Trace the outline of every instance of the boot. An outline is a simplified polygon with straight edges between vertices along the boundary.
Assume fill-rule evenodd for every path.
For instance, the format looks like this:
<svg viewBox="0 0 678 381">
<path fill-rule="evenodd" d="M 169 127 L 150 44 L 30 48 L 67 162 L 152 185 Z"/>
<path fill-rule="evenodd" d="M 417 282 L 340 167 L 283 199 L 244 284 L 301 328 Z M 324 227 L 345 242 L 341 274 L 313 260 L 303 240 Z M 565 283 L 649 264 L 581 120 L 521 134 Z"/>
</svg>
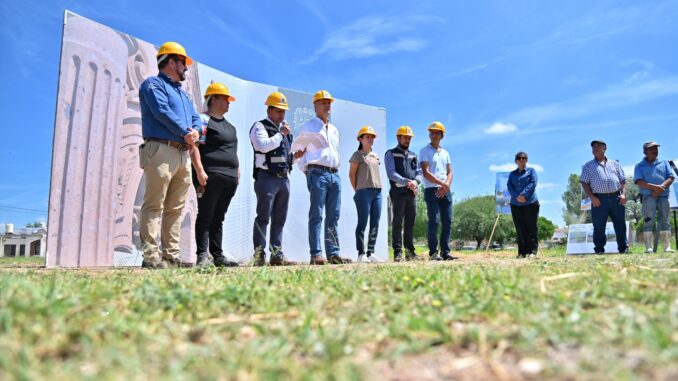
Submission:
<svg viewBox="0 0 678 381">
<path fill-rule="evenodd" d="M 256 267 L 262 267 L 266 265 L 266 255 L 264 249 L 261 247 L 255 247 L 255 250 L 253 258 L 253 265 Z"/>
<path fill-rule="evenodd" d="M 643 240 L 645 244 L 645 253 L 653 253 L 653 247 L 654 241 L 653 232 L 651 231 L 645 231 L 641 234 L 643 235 Z"/>
<path fill-rule="evenodd" d="M 661 231 L 660 234 L 661 243 L 663 244 L 665 253 L 672 253 L 675 251 L 671 249 L 671 242 L 672 236 L 670 231 Z"/>
</svg>

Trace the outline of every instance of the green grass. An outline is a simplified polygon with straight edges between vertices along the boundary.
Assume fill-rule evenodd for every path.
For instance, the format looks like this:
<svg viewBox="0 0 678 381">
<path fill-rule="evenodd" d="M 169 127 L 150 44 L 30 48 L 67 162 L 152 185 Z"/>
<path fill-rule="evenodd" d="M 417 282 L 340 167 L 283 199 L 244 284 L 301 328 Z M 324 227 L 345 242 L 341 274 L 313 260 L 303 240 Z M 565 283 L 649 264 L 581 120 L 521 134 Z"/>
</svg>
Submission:
<svg viewBox="0 0 678 381">
<path fill-rule="evenodd" d="M 426 263 L 278 268 L 205 269 L 76 271 L 4 266 L 0 271 L 0 379 L 72 379 L 281 380 L 415 379 L 432 373 L 434 379 L 579 379 L 602 380 L 672 379 L 678 378 L 678 255 L 624 255 L 564 257 L 561 250 L 549 250 L 538 260 L 515 260 L 512 253 L 464 253 L 458 263 Z"/>
</svg>

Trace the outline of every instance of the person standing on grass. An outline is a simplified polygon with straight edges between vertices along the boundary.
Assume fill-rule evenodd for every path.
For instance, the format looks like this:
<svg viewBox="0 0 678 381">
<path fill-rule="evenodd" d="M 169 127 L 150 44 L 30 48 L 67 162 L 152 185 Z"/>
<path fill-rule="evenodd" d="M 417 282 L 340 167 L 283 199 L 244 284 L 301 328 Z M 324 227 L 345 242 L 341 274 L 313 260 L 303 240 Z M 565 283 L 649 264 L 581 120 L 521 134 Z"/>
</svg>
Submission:
<svg viewBox="0 0 678 381">
<path fill-rule="evenodd" d="M 264 103 L 267 107 L 267 117 L 255 123 L 250 130 L 250 139 L 254 152 L 254 166 L 253 175 L 255 180 L 254 188 L 257 199 L 257 214 L 253 226 L 254 266 L 262 266 L 266 265 L 266 238 L 267 228 L 270 221 L 270 266 L 283 266 L 296 265 L 297 263 L 286 258 L 282 251 L 283 230 L 287 217 L 290 193 L 290 184 L 288 176 L 292 169 L 294 156 L 291 152 L 291 146 L 293 138 L 290 128 L 284 119 L 286 112 L 289 108 L 286 96 L 280 92 L 274 92 L 269 95 Z M 300 151 L 298 157 L 304 153 Z"/>
<path fill-rule="evenodd" d="M 338 223 L 341 205 L 341 180 L 338 174 L 338 168 L 340 164 L 339 147 L 339 131 L 330 121 L 331 106 L 334 99 L 328 91 L 320 90 L 314 94 L 313 101 L 316 117 L 303 124 L 300 129 L 300 134 L 318 134 L 317 142 L 322 142 L 323 146 L 316 150 L 308 151 L 306 147 L 295 145 L 294 151 L 303 150 L 304 154 L 299 161 L 299 167 L 306 174 L 307 184 L 310 195 L 310 203 L 308 229 L 311 265 L 324 265 L 325 261 L 322 256 L 320 234 L 323 221 L 323 212 L 325 212 L 324 231 L 324 240 L 327 259 L 330 264 L 351 263 L 350 259 L 341 257 L 339 253 L 340 249 L 338 233 Z"/>
<path fill-rule="evenodd" d="M 354 152 L 350 160 L 349 178 L 355 193 L 353 198 L 356 205 L 358 220 L 355 232 L 359 263 L 378 263 L 384 261 L 373 255 L 377 237 L 382 206 L 380 170 L 380 158 L 371 150 L 377 134 L 371 126 L 363 126 L 359 131 L 357 137 L 359 143 L 358 150 Z M 365 233 L 369 217 L 369 225 L 367 250 L 365 250 Z"/>
<path fill-rule="evenodd" d="M 180 266 L 180 240 L 181 216 L 191 182 L 191 165 L 189 159 L 189 149 L 200 137 L 201 121 L 192 102 L 180 85 L 186 78 L 186 72 L 192 63 L 183 46 L 175 42 L 165 42 L 159 49 L 156 56 L 159 74 L 146 79 L 139 88 L 139 94 L 143 143 L 140 147 L 140 165 L 144 172 L 145 191 L 140 216 L 140 237 L 142 242 L 143 258 L 142 267 L 152 269 Z"/>
<path fill-rule="evenodd" d="M 211 254 L 215 267 L 233 267 L 238 266 L 236 259 L 223 253 L 222 244 L 223 220 L 239 183 L 240 174 L 237 150 L 238 141 L 236 128 L 223 115 L 229 111 L 230 103 L 235 101 L 234 97 L 230 95 L 229 89 L 223 83 L 211 83 L 205 93 L 204 112 L 201 116 L 203 123 L 203 128 L 198 149 L 192 152 L 195 170 L 193 180 L 198 196 L 198 211 L 195 228 L 195 235 L 197 250 L 197 260 L 196 265 L 200 267 L 208 265 Z"/>
<path fill-rule="evenodd" d="M 643 144 L 644 159 L 635 166 L 634 175 L 634 182 L 638 185 L 641 196 L 643 221 L 643 238 L 646 248 L 645 253 L 652 253 L 654 244 L 655 217 L 657 217 L 656 223 L 665 252 L 670 253 L 674 252 L 671 248 L 671 236 L 669 194 L 671 185 L 674 181 L 675 176 L 668 162 L 658 159 L 658 149 L 660 145 L 653 141 Z"/>
<path fill-rule="evenodd" d="M 527 153 L 520 151 L 515 156 L 515 162 L 518 168 L 510 173 L 507 183 L 507 189 L 511 196 L 511 212 L 517 236 L 518 246 L 518 258 L 532 257 L 536 256 L 538 249 L 538 228 L 537 223 L 540 206 L 535 191 L 537 184 L 537 173 L 533 168 L 527 167 L 528 157 Z"/>
<path fill-rule="evenodd" d="M 601 140 L 594 140 L 590 143 L 594 159 L 584 164 L 580 179 L 583 189 L 591 200 L 591 208 L 593 228 L 594 253 L 599 254 L 605 254 L 606 234 L 606 226 L 608 217 L 612 220 L 617 242 L 618 250 L 620 254 L 628 252 L 625 218 L 626 192 L 626 182 L 624 172 L 620 164 L 614 160 L 608 160 L 605 155 L 607 147 L 605 142 Z"/>
<path fill-rule="evenodd" d="M 458 259 L 450 254 L 450 245 L 452 214 L 452 195 L 450 190 L 453 179 L 453 172 L 449 152 L 440 146 L 445 133 L 445 126 L 439 122 L 433 122 L 428 127 L 430 143 L 420 150 L 420 159 L 425 189 L 424 196 L 427 207 L 428 221 L 428 229 L 427 234 L 430 260 L 440 261 Z M 439 214 L 442 225 L 440 235 L 440 255 L 438 251 L 438 218 Z"/>
<path fill-rule="evenodd" d="M 406 250 L 406 260 L 413 260 L 417 258 L 415 251 L 413 236 L 416 216 L 416 199 L 418 187 L 422 180 L 422 173 L 417 160 L 417 155 L 409 150 L 409 145 L 414 135 L 410 126 L 400 126 L 395 134 L 399 145 L 387 151 L 384 158 L 386 171 L 390 184 L 389 196 L 391 200 L 393 213 L 392 232 L 392 245 L 394 252 L 394 261 L 399 263 L 402 259 L 403 236 Z"/>
</svg>

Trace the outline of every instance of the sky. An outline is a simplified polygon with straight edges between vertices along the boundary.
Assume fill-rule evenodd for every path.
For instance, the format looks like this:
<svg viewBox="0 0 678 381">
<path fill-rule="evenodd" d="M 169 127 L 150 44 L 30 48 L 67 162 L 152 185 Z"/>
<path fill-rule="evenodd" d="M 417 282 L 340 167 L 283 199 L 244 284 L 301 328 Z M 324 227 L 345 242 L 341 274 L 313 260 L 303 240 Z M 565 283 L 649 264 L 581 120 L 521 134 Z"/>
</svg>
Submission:
<svg viewBox="0 0 678 381">
<path fill-rule="evenodd" d="M 608 144 L 607 158 L 619 160 L 629 175 L 642 157 L 642 143 L 653 139 L 661 144 L 660 158 L 678 158 L 678 28 L 678 1 L 427 1 L 353 1 L 329 2 L 294 0 L 285 2 L 240 0 L 175 2 L 113 0 L 101 1 L 26 1 L 6 0 L 0 3 L 0 42 L 4 55 L 4 93 L 0 108 L 0 163 L 0 224 L 13 223 L 18 227 L 47 218 L 55 108 L 64 9 L 154 44 L 172 40 L 182 43 L 190 56 L 200 62 L 243 79 L 309 92 L 325 88 L 338 98 L 386 108 L 388 146 L 395 146 L 395 130 L 402 125 L 410 125 L 416 134 L 411 147 L 417 151 L 428 142 L 427 125 L 440 120 L 448 129 L 442 144 L 451 154 L 455 175 L 452 188 L 457 202 L 471 196 L 493 194 L 496 172 L 512 170 L 514 153 L 525 150 L 539 177 L 538 193 L 542 215 L 563 226 L 561 197 L 570 173 L 579 173 L 583 163 L 591 159 L 590 140 L 603 138 Z"/>
</svg>

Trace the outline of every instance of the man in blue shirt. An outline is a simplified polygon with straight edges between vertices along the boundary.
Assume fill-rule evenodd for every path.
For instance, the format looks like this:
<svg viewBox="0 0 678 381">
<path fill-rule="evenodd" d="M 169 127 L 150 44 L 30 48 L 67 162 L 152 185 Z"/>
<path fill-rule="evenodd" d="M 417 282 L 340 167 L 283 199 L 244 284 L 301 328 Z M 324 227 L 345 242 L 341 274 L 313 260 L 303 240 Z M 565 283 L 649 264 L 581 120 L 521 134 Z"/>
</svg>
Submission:
<svg viewBox="0 0 678 381">
<path fill-rule="evenodd" d="M 594 159 L 584 164 L 580 179 L 583 189 L 591 200 L 591 210 L 592 214 L 594 250 L 595 254 L 604 254 L 607 240 L 606 227 L 608 216 L 613 222 L 619 254 L 624 253 L 628 251 L 626 232 L 625 216 L 626 194 L 626 185 L 624 171 L 616 160 L 608 160 L 605 155 L 606 149 L 606 143 L 601 140 L 593 140 L 591 144 Z"/>
<path fill-rule="evenodd" d="M 638 186 L 642 198 L 643 230 L 643 238 L 646 248 L 645 253 L 652 253 L 654 240 L 653 233 L 655 229 L 655 217 L 657 217 L 657 223 L 661 241 L 664 246 L 664 251 L 670 253 L 674 252 L 671 248 L 671 228 L 669 220 L 670 215 L 669 196 L 670 187 L 674 180 L 675 176 L 667 161 L 658 159 L 658 143 L 653 141 L 643 144 L 644 159 L 635 166 L 634 175 L 634 181 Z"/>
<path fill-rule="evenodd" d="M 445 128 L 441 122 L 433 122 L 428 127 L 430 143 L 420 151 L 420 158 L 424 187 L 424 196 L 427 207 L 428 221 L 427 235 L 430 260 L 453 260 L 457 258 L 450 255 L 450 244 L 452 213 L 452 195 L 450 189 L 453 178 L 451 159 L 448 152 L 439 145 L 444 136 Z M 439 244 L 442 253 L 438 254 L 438 241 L 437 234 L 439 213 L 442 224 Z"/>
<path fill-rule="evenodd" d="M 187 68 L 193 62 L 180 44 L 173 42 L 167 42 L 161 46 L 157 54 L 158 76 L 150 77 L 141 84 L 139 92 L 144 143 L 139 147 L 140 165 L 144 171 L 145 191 L 140 220 L 140 234 L 143 245 L 144 257 L 142 267 L 154 269 L 180 265 L 180 219 L 191 182 L 191 165 L 188 151 L 198 139 L 201 126 L 200 118 L 187 94 L 182 90 L 180 82 L 185 80 Z M 159 234 L 161 239 L 162 255 L 157 238 Z"/>
</svg>

